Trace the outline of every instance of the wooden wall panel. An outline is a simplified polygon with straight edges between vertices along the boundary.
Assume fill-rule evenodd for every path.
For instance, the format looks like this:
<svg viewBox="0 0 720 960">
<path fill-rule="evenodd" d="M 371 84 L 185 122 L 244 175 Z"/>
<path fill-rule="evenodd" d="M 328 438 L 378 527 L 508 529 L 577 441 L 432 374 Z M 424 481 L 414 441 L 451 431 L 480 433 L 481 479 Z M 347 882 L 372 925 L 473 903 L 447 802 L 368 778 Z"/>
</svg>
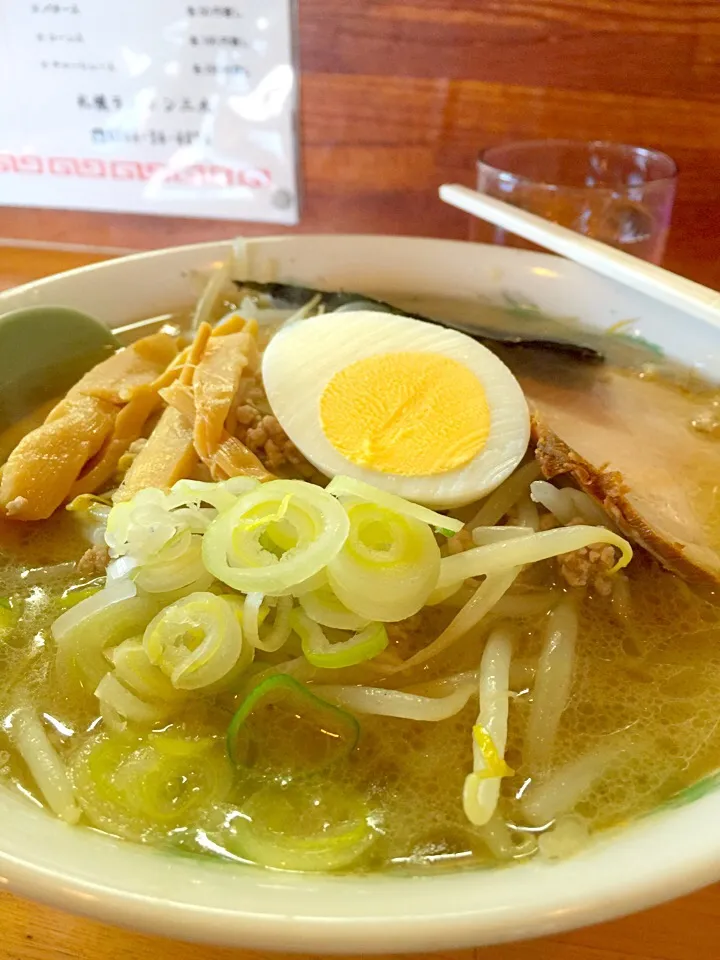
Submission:
<svg viewBox="0 0 720 960">
<path fill-rule="evenodd" d="M 514 138 L 566 136 L 635 142 L 669 151 L 682 167 L 666 265 L 708 284 L 720 287 L 720 27 L 720 0 L 300 0 L 302 166 L 304 186 L 302 232 L 383 232 L 468 237 L 469 218 L 438 203 L 436 187 L 445 180 L 473 181 L 475 156 L 480 148 Z M 33 212 L 6 209 L 0 212 L 0 235 L 34 238 L 41 234 L 53 242 L 87 242 L 114 249 L 143 248 L 195 240 L 286 231 L 264 225 L 61 212 Z"/>
<path fill-rule="evenodd" d="M 698 38 L 720 35 L 715 2 L 695 3 L 691 0 L 628 2 L 621 0 L 469 0 L 395 0 L 334 0 L 303 0 L 301 50 L 312 71 L 366 74 L 368 62 L 391 62 L 394 74 L 486 80 L 593 91 L 623 92 L 630 89 L 640 94 L 703 95 L 702 55 L 697 55 Z"/>
</svg>

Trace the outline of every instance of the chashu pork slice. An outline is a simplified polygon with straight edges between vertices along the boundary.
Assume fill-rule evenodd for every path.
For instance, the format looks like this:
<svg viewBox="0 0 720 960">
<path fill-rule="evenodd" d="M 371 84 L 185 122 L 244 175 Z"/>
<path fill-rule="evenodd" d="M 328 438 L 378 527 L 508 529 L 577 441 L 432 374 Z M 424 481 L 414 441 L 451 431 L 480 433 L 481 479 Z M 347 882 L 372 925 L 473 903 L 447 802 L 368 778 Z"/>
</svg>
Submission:
<svg viewBox="0 0 720 960">
<path fill-rule="evenodd" d="M 692 422 L 707 401 L 666 382 L 609 367 L 579 368 L 565 365 L 540 370 L 530 361 L 514 369 L 526 393 L 532 414 L 536 456 L 547 479 L 567 476 L 596 499 L 625 534 L 653 554 L 665 567 L 689 580 L 720 582 L 720 440 L 694 429 Z"/>
</svg>

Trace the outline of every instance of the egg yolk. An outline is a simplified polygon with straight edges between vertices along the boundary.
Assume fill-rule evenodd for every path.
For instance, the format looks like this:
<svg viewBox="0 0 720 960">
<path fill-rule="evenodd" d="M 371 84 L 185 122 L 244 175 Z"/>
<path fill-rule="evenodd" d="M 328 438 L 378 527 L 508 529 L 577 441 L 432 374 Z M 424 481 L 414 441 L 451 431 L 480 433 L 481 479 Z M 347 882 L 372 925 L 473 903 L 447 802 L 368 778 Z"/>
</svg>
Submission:
<svg viewBox="0 0 720 960">
<path fill-rule="evenodd" d="M 442 474 L 465 465 L 483 449 L 490 431 L 490 410 L 481 381 L 465 365 L 444 355 L 424 352 L 403 352 L 374 355 L 358 361 L 337 372 L 327 384 L 320 399 L 320 415 L 323 432 L 334 448 L 354 464 L 384 473 L 409 476 Z"/>
</svg>

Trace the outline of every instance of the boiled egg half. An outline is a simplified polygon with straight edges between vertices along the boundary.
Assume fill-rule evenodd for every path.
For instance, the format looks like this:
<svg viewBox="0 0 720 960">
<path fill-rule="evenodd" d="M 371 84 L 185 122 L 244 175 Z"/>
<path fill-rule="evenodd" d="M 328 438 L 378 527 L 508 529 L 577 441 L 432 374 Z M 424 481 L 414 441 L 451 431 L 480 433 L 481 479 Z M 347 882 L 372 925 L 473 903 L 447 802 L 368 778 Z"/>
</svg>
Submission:
<svg viewBox="0 0 720 960">
<path fill-rule="evenodd" d="M 348 475 L 418 503 L 447 509 L 469 503 L 491 492 L 513 471 L 526 452 L 529 438 L 529 413 L 522 389 L 508 368 L 488 349 L 462 333 L 411 318 L 371 310 L 323 315 L 292 324 L 279 331 L 265 350 L 262 371 L 265 389 L 274 414 L 293 443 L 325 476 Z"/>
</svg>

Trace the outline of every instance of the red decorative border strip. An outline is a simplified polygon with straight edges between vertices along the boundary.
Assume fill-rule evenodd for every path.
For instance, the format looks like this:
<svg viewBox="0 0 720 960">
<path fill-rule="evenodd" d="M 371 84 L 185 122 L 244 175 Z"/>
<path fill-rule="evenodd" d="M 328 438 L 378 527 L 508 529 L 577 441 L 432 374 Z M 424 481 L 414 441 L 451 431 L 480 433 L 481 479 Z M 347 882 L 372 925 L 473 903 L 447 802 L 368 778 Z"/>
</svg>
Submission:
<svg viewBox="0 0 720 960">
<path fill-rule="evenodd" d="M 254 188 L 269 187 L 272 183 L 271 171 L 255 168 L 240 169 L 218 164 L 195 164 L 176 170 L 166 164 L 155 162 L 139 162 L 131 160 L 106 160 L 95 158 L 61 157 L 43 157 L 35 155 L 0 153 L 0 174 L 49 175 L 53 176 L 118 181 L 148 181 L 155 178 L 164 184 L 181 184 L 196 187 L 219 187 L 244 186 Z"/>
</svg>

